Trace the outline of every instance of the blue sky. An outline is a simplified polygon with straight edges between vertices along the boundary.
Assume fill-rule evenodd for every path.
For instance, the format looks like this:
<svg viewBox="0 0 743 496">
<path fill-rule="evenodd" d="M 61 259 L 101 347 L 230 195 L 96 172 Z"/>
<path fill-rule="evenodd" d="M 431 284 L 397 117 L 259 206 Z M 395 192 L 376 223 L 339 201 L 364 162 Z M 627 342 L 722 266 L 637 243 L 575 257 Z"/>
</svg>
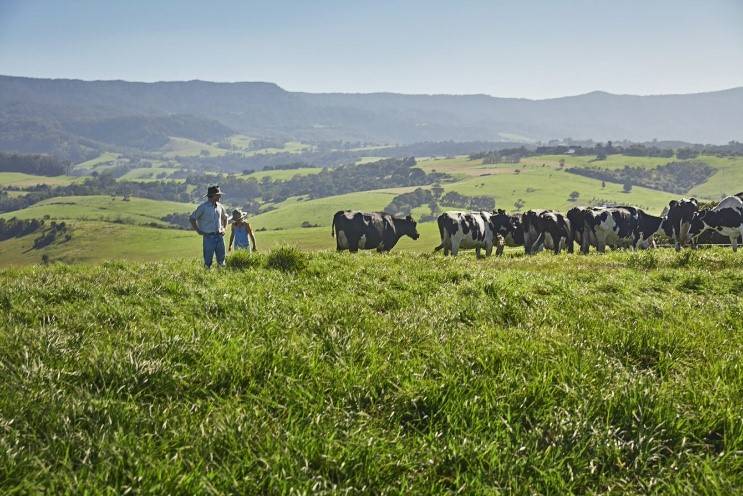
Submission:
<svg viewBox="0 0 743 496">
<path fill-rule="evenodd" d="M 603 90 L 618 93 L 649 94 L 695 92 L 743 86 L 743 0 L 673 1 L 663 0 L 445 1 L 428 0 L 324 1 L 157 1 L 0 0 L 0 74 L 91 79 L 162 80 L 271 81 L 293 91 L 329 92 L 484 93 L 499 96 L 546 98 Z"/>
</svg>

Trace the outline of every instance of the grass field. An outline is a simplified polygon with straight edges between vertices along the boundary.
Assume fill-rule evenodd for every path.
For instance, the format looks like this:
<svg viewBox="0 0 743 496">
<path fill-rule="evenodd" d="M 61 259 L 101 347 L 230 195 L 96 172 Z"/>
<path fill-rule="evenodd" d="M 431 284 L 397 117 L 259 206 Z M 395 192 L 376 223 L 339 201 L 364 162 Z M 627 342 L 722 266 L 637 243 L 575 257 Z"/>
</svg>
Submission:
<svg viewBox="0 0 743 496">
<path fill-rule="evenodd" d="M 452 493 L 566 494 L 571 493 L 654 494 L 739 494 L 743 489 L 743 324 L 743 257 L 724 249 L 677 253 L 670 251 L 580 256 L 512 256 L 482 260 L 399 254 L 305 254 L 307 268 L 287 273 L 264 267 L 265 257 L 255 257 L 258 268 L 204 272 L 194 260 L 140 264 L 116 262 L 93 267 L 60 265 L 0 271 L 0 426 L 0 492 L 5 494 L 44 493 L 297 494 L 314 493 L 413 494 Z"/>
<path fill-rule="evenodd" d="M 102 168 L 102 166 L 106 166 L 109 165 L 121 155 L 117 153 L 106 152 L 95 158 L 75 165 L 74 168 L 81 171 L 91 171 Z"/>
<path fill-rule="evenodd" d="M 133 197 L 128 201 L 124 201 L 122 197 L 100 196 L 70 196 L 68 197 L 57 197 L 42 201 L 24 209 L 0 214 L 0 218 L 10 218 L 15 217 L 21 219 L 42 218 L 46 216 L 56 220 L 88 220 L 142 224 L 155 223 L 163 226 L 168 224 L 159 218 L 171 213 L 187 213 L 192 211 L 196 206 L 183 203 L 151 200 Z"/>
<path fill-rule="evenodd" d="M 277 228 L 291 228 L 298 227 L 305 221 L 320 225 L 330 226 L 334 214 L 339 210 L 352 209 L 371 211 L 383 210 L 397 193 L 390 191 L 366 191 L 310 200 L 300 200 L 292 198 L 278 204 L 276 209 L 263 214 L 251 217 L 250 222 L 256 228 L 266 227 L 270 229 Z"/>
<path fill-rule="evenodd" d="M 41 184 L 52 186 L 65 186 L 79 180 L 81 178 L 63 175 L 61 176 L 45 176 L 33 175 L 16 172 L 0 172 L 0 187 L 13 186 L 13 187 L 26 188 Z"/>
</svg>

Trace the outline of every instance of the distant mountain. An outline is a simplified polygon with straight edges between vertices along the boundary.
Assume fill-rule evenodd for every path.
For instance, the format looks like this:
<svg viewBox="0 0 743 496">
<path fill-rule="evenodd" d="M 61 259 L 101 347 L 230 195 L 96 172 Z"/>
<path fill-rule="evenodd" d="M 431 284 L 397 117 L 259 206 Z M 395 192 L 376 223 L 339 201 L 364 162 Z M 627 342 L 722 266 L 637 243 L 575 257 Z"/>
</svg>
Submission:
<svg viewBox="0 0 743 496">
<path fill-rule="evenodd" d="M 180 136 L 203 141 L 216 141 L 233 132 L 241 132 L 252 136 L 290 138 L 305 140 L 339 140 L 405 144 L 423 141 L 519 140 L 530 141 L 558 138 L 647 141 L 655 139 L 707 143 L 720 143 L 743 138 L 743 88 L 696 94 L 652 96 L 617 95 L 601 92 L 554 99 L 536 100 L 491 97 L 486 95 L 408 95 L 388 93 L 356 94 L 289 92 L 272 83 L 219 83 L 200 81 L 145 83 L 120 81 L 88 81 L 0 76 L 0 149 L 28 152 L 40 152 L 67 147 L 94 147 L 107 144 L 140 149 L 156 149 L 167 136 Z"/>
</svg>

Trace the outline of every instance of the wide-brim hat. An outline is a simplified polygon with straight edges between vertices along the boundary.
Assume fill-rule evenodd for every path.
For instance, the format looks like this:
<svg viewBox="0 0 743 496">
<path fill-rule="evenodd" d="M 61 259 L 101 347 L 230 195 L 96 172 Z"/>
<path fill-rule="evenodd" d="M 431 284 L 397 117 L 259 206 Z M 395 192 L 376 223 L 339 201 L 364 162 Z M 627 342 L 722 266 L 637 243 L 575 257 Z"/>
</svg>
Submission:
<svg viewBox="0 0 743 496">
<path fill-rule="evenodd" d="M 232 219 L 231 217 L 232 222 L 234 222 L 241 221 L 247 218 L 247 214 L 246 213 L 236 209 L 232 213 Z"/>
<path fill-rule="evenodd" d="M 215 186 L 209 186 L 207 192 L 205 196 L 209 197 L 217 195 L 223 195 L 222 191 L 218 185 L 213 185 Z"/>
</svg>

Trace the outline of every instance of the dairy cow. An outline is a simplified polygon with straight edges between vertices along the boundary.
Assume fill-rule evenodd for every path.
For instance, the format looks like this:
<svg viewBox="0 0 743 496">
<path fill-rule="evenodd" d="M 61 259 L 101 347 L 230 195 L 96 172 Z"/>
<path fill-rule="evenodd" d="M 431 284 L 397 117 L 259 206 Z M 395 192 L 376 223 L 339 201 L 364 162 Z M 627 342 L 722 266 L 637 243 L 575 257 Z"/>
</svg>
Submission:
<svg viewBox="0 0 743 496">
<path fill-rule="evenodd" d="M 450 254 L 455 257 L 460 249 L 475 249 L 477 258 L 481 257 L 481 251 L 484 247 L 487 256 L 491 255 L 496 238 L 491 220 L 493 215 L 489 212 L 479 211 L 481 212 L 444 212 L 437 219 L 441 242 L 434 250 L 436 252 L 443 249 L 445 256 Z"/>
<path fill-rule="evenodd" d="M 708 230 L 713 230 L 717 232 L 721 235 L 729 238 L 734 252 L 737 251 L 738 241 L 739 237 L 743 236 L 743 201 L 739 195 L 727 197 L 712 209 L 696 213 L 692 219 L 688 233 L 692 240 L 696 240 L 702 233 Z"/>
<path fill-rule="evenodd" d="M 571 237 L 581 248 L 581 253 L 587 253 L 588 248 L 591 244 L 595 245 L 596 241 L 593 232 L 593 209 L 585 207 L 572 207 L 566 214 L 570 224 L 571 233 Z M 584 239 L 586 244 L 584 245 Z"/>
<path fill-rule="evenodd" d="M 652 237 L 660 230 L 664 219 L 647 213 L 640 209 L 629 206 L 622 206 L 618 207 L 595 207 L 589 208 L 575 207 L 567 213 L 570 223 L 573 239 L 579 243 L 582 253 L 588 253 L 590 246 L 595 246 L 599 252 L 604 252 L 607 246 L 614 248 L 630 248 L 634 249 L 645 248 L 653 245 Z"/>
<path fill-rule="evenodd" d="M 337 251 L 348 250 L 355 253 L 360 249 L 364 250 L 375 249 L 379 252 L 386 252 L 391 250 L 403 235 L 407 235 L 414 240 L 418 239 L 417 225 L 411 216 L 399 218 L 384 212 L 367 213 L 363 212 L 346 210 L 337 212 L 332 219 L 331 236 L 336 236 Z"/>
<path fill-rule="evenodd" d="M 522 215 L 522 220 L 525 254 L 532 255 L 539 251 L 543 247 L 553 250 L 555 254 L 559 254 L 562 248 L 566 247 L 569 253 L 573 253 L 573 242 L 571 234 L 570 223 L 566 216 L 558 212 L 550 210 L 530 210 Z"/>
<path fill-rule="evenodd" d="M 664 212 L 665 219 L 662 226 L 664 232 L 674 242 L 676 251 L 680 250 L 682 246 L 686 245 L 690 240 L 688 233 L 691 224 L 692 218 L 698 210 L 698 201 L 694 198 L 688 199 L 672 200 Z"/>
<path fill-rule="evenodd" d="M 521 215 L 517 214 L 508 215 L 504 210 L 500 209 L 493 213 L 491 220 L 496 237 L 496 256 L 502 255 L 505 246 L 513 247 L 518 246 L 523 246 L 524 242 L 524 238 Z"/>
</svg>

